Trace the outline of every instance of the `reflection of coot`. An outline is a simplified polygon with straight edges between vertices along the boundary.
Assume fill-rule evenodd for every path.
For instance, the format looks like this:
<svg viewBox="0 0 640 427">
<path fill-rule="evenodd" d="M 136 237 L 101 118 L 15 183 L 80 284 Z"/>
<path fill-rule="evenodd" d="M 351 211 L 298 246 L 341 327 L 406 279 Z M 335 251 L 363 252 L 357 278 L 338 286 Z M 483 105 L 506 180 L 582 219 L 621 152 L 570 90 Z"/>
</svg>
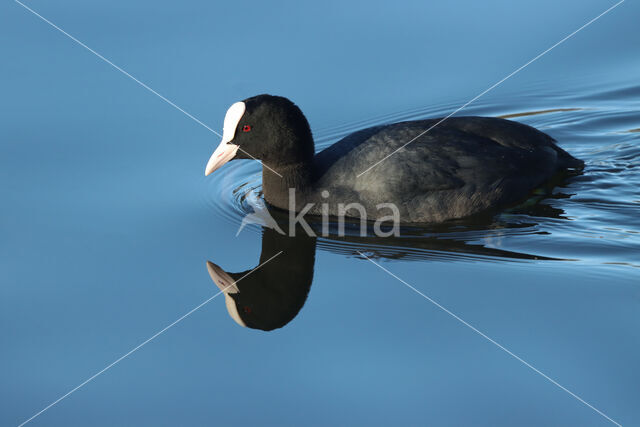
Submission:
<svg viewBox="0 0 640 427">
<path fill-rule="evenodd" d="M 231 317 L 241 326 L 268 331 L 282 327 L 288 323 L 298 314 L 305 302 L 312 282 L 315 256 L 315 239 L 304 235 L 289 237 L 281 235 L 274 230 L 264 229 L 262 243 L 262 250 L 258 266 L 282 251 L 282 253 L 248 275 L 251 270 L 235 273 L 228 273 L 212 262 L 207 262 L 207 267 L 212 279 L 220 289 L 224 291 L 227 309 Z M 233 284 L 245 275 L 243 279 Z"/>
<path fill-rule="evenodd" d="M 402 227 L 402 236 L 381 238 L 374 236 L 347 235 L 343 236 L 329 235 L 316 242 L 316 237 L 309 237 L 301 227 L 296 228 L 295 237 L 289 237 L 269 228 L 263 228 L 262 249 L 258 268 L 236 273 L 228 273 L 211 261 L 206 264 L 212 279 L 225 294 L 226 305 L 230 316 L 241 326 L 268 331 L 282 327 L 288 323 L 298 314 L 305 302 L 312 282 L 316 247 L 347 256 L 360 256 L 360 252 L 365 252 L 372 258 L 419 260 L 453 260 L 472 255 L 506 261 L 522 259 L 554 259 L 533 254 L 510 251 L 494 247 L 488 247 L 483 243 L 488 239 L 498 240 L 511 234 L 519 235 L 538 232 L 536 222 L 497 223 L 492 217 L 477 217 L 473 220 L 469 219 L 441 225 Z M 519 207 L 520 211 L 561 219 L 563 212 L 535 200 L 529 205 Z M 283 230 L 288 230 L 289 213 L 268 206 L 270 218 Z M 320 233 L 323 226 L 311 217 L 307 220 L 312 229 Z M 569 197 L 559 193 L 549 197 Z M 526 218 L 532 222 L 536 217 Z"/>
</svg>

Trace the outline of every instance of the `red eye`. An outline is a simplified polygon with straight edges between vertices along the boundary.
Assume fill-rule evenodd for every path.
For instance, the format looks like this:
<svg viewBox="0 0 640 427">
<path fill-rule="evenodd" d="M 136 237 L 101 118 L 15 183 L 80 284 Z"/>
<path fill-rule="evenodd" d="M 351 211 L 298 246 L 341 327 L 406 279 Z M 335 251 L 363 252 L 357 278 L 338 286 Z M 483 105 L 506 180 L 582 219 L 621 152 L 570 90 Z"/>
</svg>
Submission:
<svg viewBox="0 0 640 427">
<path fill-rule="evenodd" d="M 242 130 L 244 131 L 242 132 L 250 132 L 251 130 L 251 126 L 249 125 L 244 125 Z"/>
<path fill-rule="evenodd" d="M 252 311 L 250 307 L 246 306 L 244 307 L 243 308 L 244 312 L 248 314 L 250 314 Z"/>
</svg>

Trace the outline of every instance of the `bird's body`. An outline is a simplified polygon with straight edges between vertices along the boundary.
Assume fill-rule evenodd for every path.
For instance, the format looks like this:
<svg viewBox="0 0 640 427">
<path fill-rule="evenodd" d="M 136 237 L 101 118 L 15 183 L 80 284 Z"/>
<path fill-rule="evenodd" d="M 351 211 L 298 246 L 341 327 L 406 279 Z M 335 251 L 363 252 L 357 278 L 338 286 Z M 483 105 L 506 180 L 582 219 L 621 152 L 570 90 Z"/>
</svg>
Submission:
<svg viewBox="0 0 640 427">
<path fill-rule="evenodd" d="M 267 131 L 254 141 L 241 133 L 235 137 L 247 151 L 263 161 L 263 190 L 266 202 L 278 208 L 299 211 L 308 206 L 307 213 L 322 215 L 363 217 L 363 211 L 370 220 L 389 215 L 389 210 L 379 208 L 384 204 L 392 204 L 397 208 L 402 222 L 438 222 L 464 217 L 513 203 L 524 198 L 535 188 L 563 169 L 582 167 L 583 163 L 557 146 L 551 137 L 532 127 L 505 119 L 477 117 L 451 117 L 438 124 L 438 119 L 402 122 L 364 129 L 351 134 L 313 156 L 313 140 L 306 120 L 298 108 L 285 98 L 261 95 L 244 101 L 248 114 L 243 113 L 235 125 L 239 128 L 245 119 L 254 127 L 264 125 Z M 343 209 L 350 204 L 358 204 L 362 209 Z"/>
<path fill-rule="evenodd" d="M 329 204 L 330 214 L 337 215 L 337 202 L 348 203 L 357 202 L 366 207 L 370 220 L 389 213 L 375 208 L 381 203 L 395 203 L 404 222 L 440 222 L 448 219 L 465 217 L 498 206 L 502 206 L 519 200 L 563 168 L 581 166 L 582 162 L 574 158 L 556 145 L 551 137 L 529 126 L 503 119 L 478 117 L 460 117 L 448 119 L 432 128 L 438 119 L 403 122 L 361 130 L 352 134 L 317 154 L 314 159 L 313 200 L 306 201 L 320 203 L 324 200 L 319 193 L 326 189 L 333 197 L 333 203 Z M 430 128 L 428 132 L 405 146 L 410 141 Z"/>
</svg>

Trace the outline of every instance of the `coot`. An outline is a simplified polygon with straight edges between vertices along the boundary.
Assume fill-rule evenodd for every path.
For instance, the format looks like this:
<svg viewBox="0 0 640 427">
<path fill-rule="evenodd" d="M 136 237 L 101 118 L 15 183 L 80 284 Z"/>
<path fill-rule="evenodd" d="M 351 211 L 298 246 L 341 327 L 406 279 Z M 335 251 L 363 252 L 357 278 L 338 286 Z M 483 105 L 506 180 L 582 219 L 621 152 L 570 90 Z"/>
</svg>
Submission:
<svg viewBox="0 0 640 427">
<path fill-rule="evenodd" d="M 372 127 L 355 132 L 316 154 L 309 124 L 301 110 L 287 98 L 263 94 L 233 104 L 226 113 L 222 140 L 206 166 L 206 176 L 232 159 L 260 159 L 263 163 L 263 192 L 266 202 L 281 209 L 312 214 L 344 215 L 344 205 L 355 204 L 345 215 L 375 220 L 390 213 L 379 208 L 391 204 L 395 206 L 402 222 L 439 222 L 468 216 L 523 200 L 537 187 L 562 170 L 582 167 L 583 163 L 556 145 L 554 139 L 533 127 L 504 119 L 481 117 L 451 117 L 431 129 L 440 119 L 408 121 Z"/>
</svg>

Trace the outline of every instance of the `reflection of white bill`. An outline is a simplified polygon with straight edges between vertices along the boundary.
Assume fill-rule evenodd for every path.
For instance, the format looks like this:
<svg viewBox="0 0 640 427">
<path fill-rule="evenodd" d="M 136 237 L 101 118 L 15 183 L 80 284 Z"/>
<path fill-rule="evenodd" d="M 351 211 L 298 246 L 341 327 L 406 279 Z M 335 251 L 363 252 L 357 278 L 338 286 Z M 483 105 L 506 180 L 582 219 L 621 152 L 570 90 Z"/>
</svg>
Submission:
<svg viewBox="0 0 640 427">
<path fill-rule="evenodd" d="M 263 202 L 256 200 L 255 203 L 251 203 L 254 213 L 249 214 L 244 217 L 236 234 L 237 237 L 241 231 L 246 225 L 251 224 L 255 224 L 263 226 L 275 230 L 279 233 L 284 235 L 285 234 L 279 226 L 275 220 L 270 214 Z"/>
<path fill-rule="evenodd" d="M 240 291 L 233 278 L 221 268 L 217 265 L 207 260 L 207 268 L 211 278 L 225 296 L 225 303 L 229 314 L 235 322 L 241 326 L 246 327 L 246 325 L 241 318 L 239 314 L 234 300 L 228 295 L 230 294 L 239 293 Z"/>
</svg>

